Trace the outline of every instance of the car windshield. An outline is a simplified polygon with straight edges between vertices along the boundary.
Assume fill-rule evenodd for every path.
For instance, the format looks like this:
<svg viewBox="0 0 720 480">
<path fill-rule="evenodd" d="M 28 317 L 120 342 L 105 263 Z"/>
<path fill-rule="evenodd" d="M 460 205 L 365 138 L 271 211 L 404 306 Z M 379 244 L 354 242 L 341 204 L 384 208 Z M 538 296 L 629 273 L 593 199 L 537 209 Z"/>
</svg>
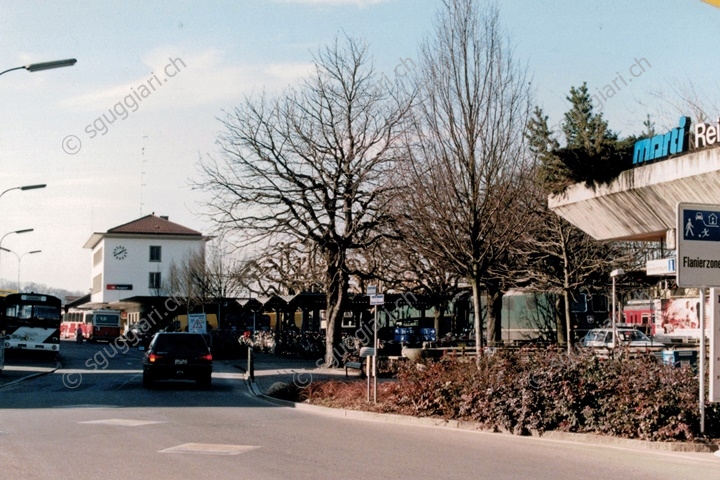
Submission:
<svg viewBox="0 0 720 480">
<path fill-rule="evenodd" d="M 94 316 L 94 320 L 96 325 L 100 325 L 117 326 L 119 325 L 119 315 L 113 314 L 100 314 L 96 313 Z"/>
<path fill-rule="evenodd" d="M 585 340 L 586 343 L 593 342 L 603 342 L 605 338 L 605 332 L 599 331 L 591 331 L 586 335 Z"/>
<path fill-rule="evenodd" d="M 163 352 L 168 353 L 184 353 L 205 352 L 209 351 L 207 345 L 201 335 L 195 334 L 182 334 L 159 335 L 156 339 L 154 344 L 153 351 L 157 353 Z"/>
<path fill-rule="evenodd" d="M 651 340 L 645 335 L 641 332 L 637 330 L 629 330 L 625 331 L 618 331 L 618 336 L 622 342 L 626 342 L 649 341 Z"/>
</svg>

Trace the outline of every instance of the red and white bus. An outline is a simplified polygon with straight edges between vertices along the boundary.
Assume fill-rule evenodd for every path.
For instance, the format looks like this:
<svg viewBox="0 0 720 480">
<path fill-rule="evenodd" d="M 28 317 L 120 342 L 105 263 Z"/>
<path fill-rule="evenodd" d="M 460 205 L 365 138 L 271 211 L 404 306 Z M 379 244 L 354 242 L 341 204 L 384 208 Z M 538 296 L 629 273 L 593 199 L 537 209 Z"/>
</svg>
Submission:
<svg viewBox="0 0 720 480">
<path fill-rule="evenodd" d="M 96 341 L 100 340 L 109 342 L 113 341 L 121 336 L 121 312 L 117 310 L 102 309 L 100 310 L 71 310 L 63 315 L 63 320 L 61 326 L 61 338 L 76 338 L 76 333 L 78 328 L 82 330 L 83 338 L 88 341 Z"/>
</svg>

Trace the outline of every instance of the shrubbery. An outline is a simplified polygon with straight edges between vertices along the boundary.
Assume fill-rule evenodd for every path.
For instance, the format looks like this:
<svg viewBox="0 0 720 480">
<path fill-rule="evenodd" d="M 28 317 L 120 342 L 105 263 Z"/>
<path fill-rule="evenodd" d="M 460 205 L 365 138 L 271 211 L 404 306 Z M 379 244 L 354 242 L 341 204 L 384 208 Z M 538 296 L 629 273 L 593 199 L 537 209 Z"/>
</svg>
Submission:
<svg viewBox="0 0 720 480">
<path fill-rule="evenodd" d="M 371 409 L 376 411 L 474 421 L 486 428 L 526 434 L 532 431 L 560 430 L 569 432 L 592 433 L 656 441 L 699 440 L 698 380 L 691 369 L 660 365 L 651 354 L 632 359 L 624 355 L 614 359 L 602 360 L 588 353 L 567 354 L 551 350 L 499 351 L 476 362 L 465 359 L 448 359 L 416 365 L 409 362 L 400 369 L 397 382 L 381 383 L 379 391 L 379 404 Z M 348 408 L 366 408 L 364 390 L 357 385 L 340 382 L 317 382 L 301 392 L 302 399 L 312 403 Z M 706 407 L 706 435 L 715 438 L 720 434 L 720 410 L 713 403 Z"/>
</svg>

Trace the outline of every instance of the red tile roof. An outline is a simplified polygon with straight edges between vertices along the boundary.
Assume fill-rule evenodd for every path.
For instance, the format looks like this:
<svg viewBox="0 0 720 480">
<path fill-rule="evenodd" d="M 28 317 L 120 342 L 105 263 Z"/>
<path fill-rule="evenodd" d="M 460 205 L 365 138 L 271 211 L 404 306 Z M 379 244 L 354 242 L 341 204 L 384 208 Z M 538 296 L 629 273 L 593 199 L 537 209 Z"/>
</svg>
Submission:
<svg viewBox="0 0 720 480">
<path fill-rule="evenodd" d="M 163 218 L 151 214 L 141 218 L 113 228 L 109 229 L 107 233 L 122 233 L 163 235 L 176 235 L 203 236 L 200 232 L 191 229 L 175 223 Z"/>
</svg>

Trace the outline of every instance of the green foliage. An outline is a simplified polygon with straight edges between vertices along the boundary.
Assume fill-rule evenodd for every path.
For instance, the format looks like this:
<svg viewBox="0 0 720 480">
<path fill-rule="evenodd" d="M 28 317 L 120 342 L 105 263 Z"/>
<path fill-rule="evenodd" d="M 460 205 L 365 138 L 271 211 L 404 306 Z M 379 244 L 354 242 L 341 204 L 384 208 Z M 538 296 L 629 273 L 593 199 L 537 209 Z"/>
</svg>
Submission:
<svg viewBox="0 0 720 480">
<path fill-rule="evenodd" d="M 536 107 L 531 118 L 528 123 L 526 137 L 528 141 L 530 152 L 534 155 L 536 162 L 539 166 L 537 179 L 542 186 L 547 189 L 562 190 L 571 184 L 571 171 L 552 153 L 559 148 L 559 143 L 553 137 L 554 133 L 548 126 L 548 118 L 539 107 Z M 552 185 L 555 188 L 547 188 Z"/>
<path fill-rule="evenodd" d="M 547 117 L 542 115 L 542 111 L 536 107 L 535 113 L 528 126 L 528 136 L 530 140 L 531 152 L 536 155 L 540 165 L 540 178 L 545 189 L 550 193 L 559 194 L 565 191 L 570 184 L 581 183 L 592 189 L 597 185 L 610 183 L 623 171 L 631 168 L 634 138 L 619 140 L 617 134 L 610 130 L 607 122 L 600 113 L 594 113 L 591 96 L 588 91 L 587 84 L 583 83 L 579 88 L 572 87 L 567 99 L 570 103 L 570 109 L 565 113 L 562 129 L 566 142 L 562 148 L 552 137 L 553 132 L 547 128 Z M 652 129 L 652 124 L 646 124 L 647 129 Z"/>
</svg>

